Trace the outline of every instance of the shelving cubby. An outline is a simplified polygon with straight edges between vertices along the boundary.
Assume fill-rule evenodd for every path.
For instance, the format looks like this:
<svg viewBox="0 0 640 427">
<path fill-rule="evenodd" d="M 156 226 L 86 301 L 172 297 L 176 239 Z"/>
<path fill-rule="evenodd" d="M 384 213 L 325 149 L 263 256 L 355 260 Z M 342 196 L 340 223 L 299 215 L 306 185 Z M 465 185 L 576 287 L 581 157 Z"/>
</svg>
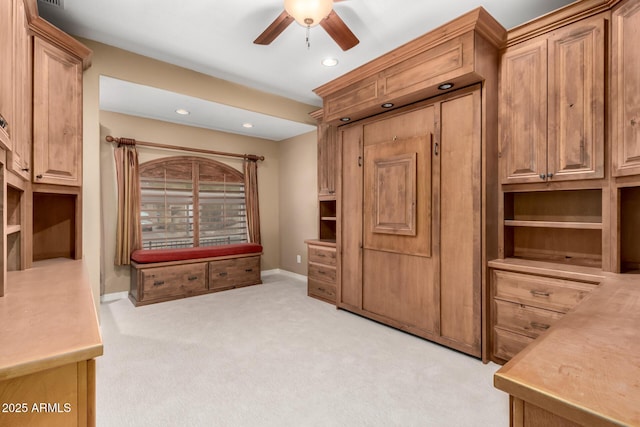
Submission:
<svg viewBox="0 0 640 427">
<path fill-rule="evenodd" d="M 602 267 L 602 189 L 597 189 L 577 190 L 536 191 L 504 193 L 504 251 L 505 257 L 539 260 L 594 267 Z"/>
</svg>

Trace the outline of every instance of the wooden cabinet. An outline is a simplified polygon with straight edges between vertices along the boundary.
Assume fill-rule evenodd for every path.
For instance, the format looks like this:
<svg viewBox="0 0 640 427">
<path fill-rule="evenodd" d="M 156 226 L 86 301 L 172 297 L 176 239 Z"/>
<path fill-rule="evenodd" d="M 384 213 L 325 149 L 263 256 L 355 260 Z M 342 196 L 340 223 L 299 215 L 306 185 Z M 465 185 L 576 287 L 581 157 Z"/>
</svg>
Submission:
<svg viewBox="0 0 640 427">
<path fill-rule="evenodd" d="M 335 304 L 336 300 L 337 266 L 336 247 L 335 242 L 330 242 L 322 240 L 307 240 L 308 254 L 308 296 L 316 298 L 330 303 Z"/>
<path fill-rule="evenodd" d="M 640 99 L 639 95 L 640 91 L 640 52 L 638 48 L 640 41 L 640 2 L 635 0 L 621 1 L 613 12 L 612 17 L 612 73 L 611 88 L 612 98 L 611 102 L 613 131 L 612 138 L 612 159 L 614 176 L 640 175 Z"/>
<path fill-rule="evenodd" d="M 336 187 L 336 134 L 334 126 L 322 123 L 318 123 L 318 153 L 317 157 L 318 169 L 318 195 L 320 199 L 335 199 Z"/>
<path fill-rule="evenodd" d="M 440 85 L 447 83 L 459 88 L 478 82 L 486 59 L 483 54 L 492 55 L 491 48 L 485 50 L 485 44 L 495 47 L 503 42 L 506 31 L 484 9 L 480 7 L 439 28 L 416 39 L 394 50 L 392 55 L 384 55 L 315 90 L 323 99 L 324 122 L 336 125 L 368 117 L 383 112 L 388 108 L 406 105 L 438 95 L 444 90 Z"/>
<path fill-rule="evenodd" d="M 0 147 L 9 150 L 13 149 L 11 134 L 14 123 L 13 117 L 14 105 L 13 101 L 14 97 L 14 74 L 16 73 L 13 62 L 14 36 L 14 0 L 4 0 L 0 6 L 0 54 L 3 58 L 0 62 Z"/>
<path fill-rule="evenodd" d="M 479 8 L 317 89 L 316 93 L 323 97 L 324 122 L 336 126 L 338 148 L 336 202 L 337 283 L 336 302 L 337 306 L 478 357 L 483 356 L 483 296 L 486 292 L 486 259 L 497 256 L 497 137 L 498 51 L 506 32 L 484 9 Z M 312 266 L 309 276 L 323 271 Z"/>
<path fill-rule="evenodd" d="M 552 269 L 550 265 L 532 263 L 528 264 L 512 265 L 491 261 L 492 326 L 492 359 L 500 364 L 509 360 L 546 331 L 568 312 L 581 302 L 595 287 L 599 282 L 598 272 L 594 269 L 577 269 L 567 272 Z M 525 273 L 527 266 L 538 274 Z M 573 280 L 574 276 L 584 280 Z"/>
<path fill-rule="evenodd" d="M 32 81 L 33 72 L 32 55 L 33 38 L 28 32 L 28 24 L 23 0 L 16 0 L 14 14 L 14 101 L 14 117 L 12 143 L 12 151 L 7 153 L 7 169 L 28 181 L 31 176 L 32 139 L 33 130 Z"/>
<path fill-rule="evenodd" d="M 34 106 L 33 181 L 40 184 L 51 184 L 73 186 L 80 186 L 82 181 L 82 73 L 83 69 L 82 60 L 36 36 L 34 42 Z"/>
<path fill-rule="evenodd" d="M 136 306 L 145 305 L 251 285 L 261 284 L 260 254 L 233 256 L 141 264 L 132 262 L 130 276 L 131 276 L 129 297 Z"/>
<path fill-rule="evenodd" d="M 481 98 L 479 87 L 475 86 L 402 110 L 373 118 L 341 129 L 339 141 L 342 161 L 342 182 L 339 214 L 342 226 L 338 241 L 342 256 L 341 279 L 338 285 L 338 306 L 476 356 L 481 357 L 482 246 L 478 237 L 483 234 L 482 195 L 486 192 L 480 166 L 483 149 L 480 124 Z"/>
<path fill-rule="evenodd" d="M 501 81 L 500 135 L 503 184 L 604 178 L 605 107 L 606 23 L 605 15 L 597 15 L 508 48 L 502 58 Z"/>
</svg>

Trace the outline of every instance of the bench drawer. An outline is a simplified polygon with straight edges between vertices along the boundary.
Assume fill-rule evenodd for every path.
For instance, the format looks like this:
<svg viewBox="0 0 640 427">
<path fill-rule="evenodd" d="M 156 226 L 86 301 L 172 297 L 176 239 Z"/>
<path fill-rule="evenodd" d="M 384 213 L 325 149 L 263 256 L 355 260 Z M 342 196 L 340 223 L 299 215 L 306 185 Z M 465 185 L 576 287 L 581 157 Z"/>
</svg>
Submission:
<svg viewBox="0 0 640 427">
<path fill-rule="evenodd" d="M 260 272 L 260 256 L 253 256 L 251 257 L 236 258 L 209 262 L 209 289 L 220 289 L 257 284 L 261 283 Z"/>
<path fill-rule="evenodd" d="M 206 291 L 207 285 L 206 269 L 207 263 L 194 263 L 190 264 L 142 269 L 140 271 L 142 286 L 142 301 L 182 296 L 189 296 Z"/>
<path fill-rule="evenodd" d="M 597 286 L 592 284 L 562 279 L 530 275 L 498 270 L 493 270 L 493 280 L 496 298 L 557 311 L 566 312 L 575 306 Z"/>
</svg>

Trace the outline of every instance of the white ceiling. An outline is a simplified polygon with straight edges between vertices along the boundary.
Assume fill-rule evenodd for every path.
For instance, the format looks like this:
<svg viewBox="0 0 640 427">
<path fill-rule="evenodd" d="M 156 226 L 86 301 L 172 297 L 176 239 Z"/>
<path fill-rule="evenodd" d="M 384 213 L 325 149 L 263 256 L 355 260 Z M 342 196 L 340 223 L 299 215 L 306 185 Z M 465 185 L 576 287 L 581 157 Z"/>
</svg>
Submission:
<svg viewBox="0 0 640 427">
<path fill-rule="evenodd" d="M 360 40 L 359 45 L 344 53 L 320 26 L 311 28 L 309 49 L 305 42 L 305 28 L 293 22 L 270 46 L 255 45 L 251 42 L 283 11 L 283 0 L 191 0 L 178 2 L 174 0 L 64 0 L 64 10 L 38 1 L 40 15 L 68 33 L 117 47 L 260 90 L 321 107 L 321 101 L 312 90 L 369 61 L 481 5 L 507 29 L 568 4 L 570 0 L 451 0 L 444 2 L 417 0 L 346 0 L 335 4 L 334 9 Z M 131 83 L 102 78 L 101 83 L 101 103 L 104 109 L 202 127 L 278 140 L 308 132 L 311 127 L 277 119 L 264 113 L 252 118 L 244 118 L 242 111 L 229 111 L 221 105 L 206 105 L 205 101 L 147 87 L 132 88 Z M 204 108 L 200 113 L 175 117 L 177 100 Z M 249 131 L 237 129 L 236 122 L 254 121 L 261 123 Z M 330 69 L 321 65 L 321 59 L 331 56 L 339 60 L 339 65 Z M 131 96 L 136 93 L 136 111 L 124 111 L 122 105 L 133 105 Z M 158 114 L 157 110 L 162 104 L 171 114 Z"/>
</svg>

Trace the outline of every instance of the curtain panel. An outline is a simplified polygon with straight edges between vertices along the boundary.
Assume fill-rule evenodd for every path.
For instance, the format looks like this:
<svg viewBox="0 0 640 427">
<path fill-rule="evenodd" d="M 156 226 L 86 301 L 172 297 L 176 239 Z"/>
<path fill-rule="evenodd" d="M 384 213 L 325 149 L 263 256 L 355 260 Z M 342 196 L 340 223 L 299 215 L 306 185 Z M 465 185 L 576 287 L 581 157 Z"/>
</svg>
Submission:
<svg viewBox="0 0 640 427">
<path fill-rule="evenodd" d="M 115 265 L 130 265 L 130 252 L 140 248 L 141 241 L 140 210 L 140 191 L 138 154 L 135 145 L 128 145 L 120 144 L 114 151 L 117 180 L 117 189 L 118 195 L 116 241 Z"/>
<path fill-rule="evenodd" d="M 247 213 L 247 223 L 249 239 L 249 243 L 261 243 L 259 209 L 258 193 L 257 170 L 257 161 L 253 160 L 245 159 L 244 165 L 245 194 Z"/>
</svg>

